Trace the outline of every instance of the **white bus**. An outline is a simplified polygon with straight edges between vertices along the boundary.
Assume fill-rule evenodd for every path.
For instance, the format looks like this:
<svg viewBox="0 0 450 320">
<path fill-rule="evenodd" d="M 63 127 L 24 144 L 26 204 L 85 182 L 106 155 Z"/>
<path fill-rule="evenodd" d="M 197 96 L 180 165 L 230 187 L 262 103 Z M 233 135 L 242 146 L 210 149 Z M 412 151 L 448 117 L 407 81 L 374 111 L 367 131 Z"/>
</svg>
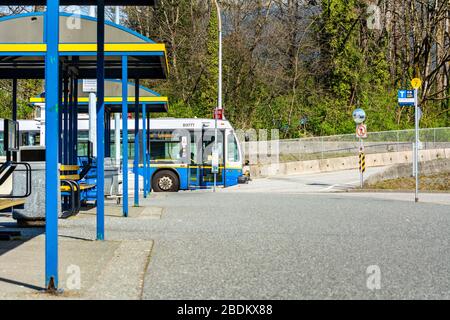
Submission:
<svg viewBox="0 0 450 320">
<path fill-rule="evenodd" d="M 140 147 L 139 172 L 140 176 L 146 174 L 150 177 L 153 190 L 159 192 L 175 192 L 179 190 L 186 190 L 212 187 L 214 180 L 214 175 L 212 171 L 212 154 L 215 136 L 215 121 L 211 119 L 183 119 L 162 118 L 150 120 L 150 128 L 147 132 L 146 140 L 147 142 L 146 155 L 148 171 L 144 172 L 143 159 L 143 149 L 142 142 Z M 225 120 L 218 120 L 219 172 L 217 176 L 217 185 L 227 187 L 232 186 L 244 181 L 243 172 L 243 159 L 241 147 L 235 132 L 230 123 Z M 19 120 L 19 142 L 21 146 L 39 146 L 41 142 L 41 132 L 43 132 L 39 119 L 35 120 Z M 87 144 L 89 137 L 89 119 L 81 114 L 78 125 L 78 157 L 87 157 Z M 128 158 L 131 163 L 134 159 L 134 138 L 135 119 L 128 119 L 129 136 L 128 141 L 129 146 Z M 115 121 L 111 120 L 110 154 L 115 155 Z M 142 120 L 140 118 L 140 141 L 143 142 Z M 0 132 L 0 140 L 3 140 L 3 132 Z"/>
</svg>

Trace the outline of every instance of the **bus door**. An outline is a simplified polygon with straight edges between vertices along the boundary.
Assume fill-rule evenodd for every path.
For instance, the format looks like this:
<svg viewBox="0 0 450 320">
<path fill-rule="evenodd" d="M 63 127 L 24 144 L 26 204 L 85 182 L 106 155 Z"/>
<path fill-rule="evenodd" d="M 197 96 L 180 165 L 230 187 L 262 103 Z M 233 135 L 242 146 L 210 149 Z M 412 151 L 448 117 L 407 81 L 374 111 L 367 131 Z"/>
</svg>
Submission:
<svg viewBox="0 0 450 320">
<path fill-rule="evenodd" d="M 191 137 L 191 150 L 190 148 L 191 155 L 190 178 L 190 188 L 206 188 L 214 186 L 214 175 L 212 171 L 212 165 L 213 151 L 215 143 L 215 129 L 208 129 L 196 132 Z M 217 175 L 217 185 L 224 185 L 224 133 L 222 130 L 218 130 L 218 136 L 217 143 L 219 151 L 219 172 Z"/>
<path fill-rule="evenodd" d="M 190 156 L 189 169 L 189 189 L 197 189 L 201 187 L 201 174 L 200 169 L 202 161 L 202 131 L 197 130 L 195 131 L 191 131 L 191 141 L 189 151 Z"/>
</svg>

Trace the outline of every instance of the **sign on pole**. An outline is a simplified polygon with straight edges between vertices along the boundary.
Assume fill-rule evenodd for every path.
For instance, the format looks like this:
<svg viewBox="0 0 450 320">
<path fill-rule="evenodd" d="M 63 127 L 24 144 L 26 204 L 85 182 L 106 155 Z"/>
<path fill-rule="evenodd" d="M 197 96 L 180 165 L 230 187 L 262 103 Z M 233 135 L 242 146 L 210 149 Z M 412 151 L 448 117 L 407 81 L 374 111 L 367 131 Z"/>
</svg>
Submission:
<svg viewBox="0 0 450 320">
<path fill-rule="evenodd" d="M 421 79 L 417 78 L 414 78 L 411 82 L 412 87 L 416 90 L 420 88 L 421 88 L 422 84 L 422 83 Z"/>
<path fill-rule="evenodd" d="M 97 80 L 95 79 L 84 79 L 83 82 L 83 92 L 86 93 L 96 93 L 97 91 Z"/>
<path fill-rule="evenodd" d="M 415 104 L 415 91 L 413 90 L 399 90 L 398 93 L 398 104 L 401 106 L 414 106 Z"/>
<path fill-rule="evenodd" d="M 364 110 L 362 109 L 356 109 L 353 113 L 352 115 L 354 120 L 356 124 L 363 124 L 366 119 L 366 114 Z"/>
<path fill-rule="evenodd" d="M 416 78 L 411 81 L 411 86 L 415 89 L 414 92 L 415 100 L 414 104 L 415 108 L 415 140 L 414 157 L 414 161 L 413 168 L 415 168 L 415 178 L 416 182 L 415 191 L 415 202 L 419 202 L 419 178 L 420 174 L 419 169 L 420 171 L 419 164 L 419 143 L 420 145 L 419 136 L 419 126 L 420 120 L 422 116 L 420 107 L 419 106 L 419 89 L 422 85 L 422 79 Z"/>
<path fill-rule="evenodd" d="M 219 120 L 223 120 L 224 116 L 224 114 L 223 109 L 219 108 L 216 108 L 214 114 L 214 119 Z"/>
<path fill-rule="evenodd" d="M 367 117 L 367 116 L 364 110 L 359 108 L 354 111 L 352 115 L 353 119 L 356 124 L 356 137 L 359 138 L 360 143 L 359 150 L 359 163 L 360 181 L 360 185 L 362 190 L 364 186 L 364 174 L 366 170 L 365 157 L 364 148 L 364 144 L 363 139 L 367 138 L 368 136 L 367 126 L 364 123 Z"/>
<path fill-rule="evenodd" d="M 218 148 L 214 147 L 212 153 L 212 173 L 214 174 L 218 174 L 219 172 L 219 152 Z"/>
<path fill-rule="evenodd" d="M 359 169 L 362 174 L 364 174 L 366 170 L 366 157 L 364 152 L 361 152 L 359 155 Z"/>
<path fill-rule="evenodd" d="M 367 126 L 364 124 L 359 124 L 356 129 L 356 134 L 357 138 L 364 139 L 366 139 L 368 137 Z"/>
</svg>

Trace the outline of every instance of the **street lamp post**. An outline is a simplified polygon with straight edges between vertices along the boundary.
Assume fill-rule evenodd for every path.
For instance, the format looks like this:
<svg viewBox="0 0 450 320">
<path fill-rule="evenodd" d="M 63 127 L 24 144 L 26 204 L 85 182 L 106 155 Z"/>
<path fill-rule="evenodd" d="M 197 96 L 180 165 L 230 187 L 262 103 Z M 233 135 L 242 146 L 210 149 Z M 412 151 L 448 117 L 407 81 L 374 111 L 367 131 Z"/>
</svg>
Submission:
<svg viewBox="0 0 450 320">
<path fill-rule="evenodd" d="M 219 113 L 223 115 L 222 91 L 222 72 L 223 74 L 222 67 L 222 28 L 221 9 L 219 5 L 218 0 L 214 0 L 215 5 L 217 10 L 218 22 L 218 27 L 219 49 L 219 54 L 218 61 L 219 67 L 218 65 L 219 70 L 218 87 L 218 104 L 217 108 L 218 110 L 214 112 L 215 126 L 215 134 L 214 153 L 218 153 L 218 119 Z M 217 180 L 217 174 L 220 169 L 214 171 L 214 184 L 213 191 L 216 192 Z M 220 163 L 219 166 L 220 168 Z"/>
</svg>

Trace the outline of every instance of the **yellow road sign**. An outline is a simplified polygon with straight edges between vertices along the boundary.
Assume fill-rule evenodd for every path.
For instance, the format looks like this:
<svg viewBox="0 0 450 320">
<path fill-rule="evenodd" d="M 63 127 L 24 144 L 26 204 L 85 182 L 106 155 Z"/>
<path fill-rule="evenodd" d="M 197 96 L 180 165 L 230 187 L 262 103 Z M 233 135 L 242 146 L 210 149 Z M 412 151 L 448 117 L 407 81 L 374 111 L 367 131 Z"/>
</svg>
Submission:
<svg viewBox="0 0 450 320">
<path fill-rule="evenodd" d="M 421 79 L 417 78 L 414 78 L 411 82 L 411 84 L 414 89 L 418 89 L 422 86 L 422 82 Z"/>
<path fill-rule="evenodd" d="M 365 173 L 366 171 L 366 158 L 365 153 L 361 152 L 360 151 L 359 158 L 359 169 L 361 173 Z"/>
</svg>

